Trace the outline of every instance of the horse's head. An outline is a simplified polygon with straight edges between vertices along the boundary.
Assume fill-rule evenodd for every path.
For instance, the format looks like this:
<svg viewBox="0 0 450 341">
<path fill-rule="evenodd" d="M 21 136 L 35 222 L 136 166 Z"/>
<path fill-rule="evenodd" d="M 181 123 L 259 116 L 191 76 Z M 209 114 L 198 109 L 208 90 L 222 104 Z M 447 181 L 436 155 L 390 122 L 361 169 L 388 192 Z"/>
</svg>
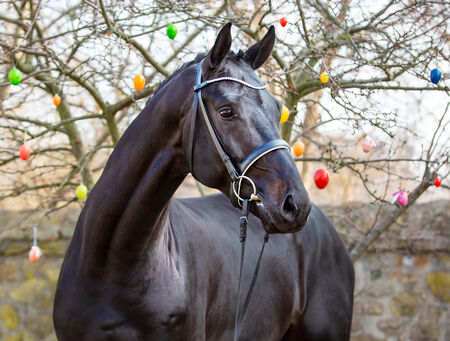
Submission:
<svg viewBox="0 0 450 341">
<path fill-rule="evenodd" d="M 191 171 L 198 180 L 208 186 L 216 188 L 233 197 L 231 177 L 225 166 L 211 135 L 216 134 L 219 138 L 219 142 L 240 175 L 243 171 L 241 163 L 254 151 L 272 141 L 280 139 L 279 124 L 281 113 L 281 103 L 271 95 L 267 89 L 258 89 L 263 83 L 254 71 L 264 63 L 271 53 L 275 39 L 274 27 L 271 27 L 263 39 L 245 52 L 236 55 L 230 51 L 231 40 L 230 23 L 222 28 L 213 47 L 206 56 L 201 67 L 201 82 L 216 79 L 216 81 L 201 88 L 200 99 L 209 115 L 214 132 L 209 132 L 201 105 L 197 104 L 196 121 L 194 121 L 195 133 L 190 133 L 192 119 L 187 120 L 184 137 L 187 159 L 192 160 Z M 252 181 L 261 202 L 250 201 L 250 211 L 260 218 L 266 231 L 272 233 L 285 233 L 297 231 L 305 226 L 311 207 L 310 200 L 295 164 L 288 150 L 282 148 L 266 152 L 250 167 L 244 175 L 252 180 L 243 179 L 240 192 L 236 181 L 237 193 L 243 198 L 249 198 L 253 190 Z M 246 82 L 246 84 L 224 79 L 218 80 L 222 77 L 229 77 Z M 186 90 L 188 96 L 194 96 L 194 90 Z"/>
</svg>

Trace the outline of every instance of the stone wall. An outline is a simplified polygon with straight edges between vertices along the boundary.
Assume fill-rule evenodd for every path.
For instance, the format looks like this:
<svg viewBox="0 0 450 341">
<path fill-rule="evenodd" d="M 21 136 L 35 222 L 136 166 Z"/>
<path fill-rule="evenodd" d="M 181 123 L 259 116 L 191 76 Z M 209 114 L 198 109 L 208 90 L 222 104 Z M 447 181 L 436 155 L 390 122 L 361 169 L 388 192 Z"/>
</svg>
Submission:
<svg viewBox="0 0 450 341">
<path fill-rule="evenodd" d="M 437 201 L 412 207 L 390 227 L 367 253 L 362 256 L 355 264 L 356 276 L 354 315 L 352 330 L 352 341 L 404 341 L 408 340 L 419 341 L 450 341 L 450 201 Z M 392 207 L 388 205 L 380 208 L 369 205 L 349 205 L 337 207 L 322 207 L 333 222 L 349 247 L 359 241 L 368 229 L 372 226 L 375 216 L 384 217 Z"/>
<path fill-rule="evenodd" d="M 352 329 L 352 339 L 360 341 L 393 340 L 391 341 L 416 340 L 429 341 L 433 340 L 446 341 L 450 340 L 450 317 L 449 313 L 450 293 L 450 258 L 448 254 L 416 254 L 383 252 L 378 254 L 368 254 L 355 264 L 357 275 L 356 296 L 354 307 L 354 317 Z"/>
<path fill-rule="evenodd" d="M 32 233 L 31 224 L 39 220 L 43 216 L 41 212 L 29 213 L 5 212 L 0 212 L 0 340 L 11 341 L 27 341 L 56 340 L 53 330 L 52 315 L 53 297 L 60 268 L 65 250 L 76 222 L 77 212 L 71 211 L 59 212 L 42 222 L 39 227 L 38 244 L 45 255 L 36 263 L 29 262 L 27 255 L 32 243 Z"/>
<path fill-rule="evenodd" d="M 412 207 L 355 265 L 356 272 L 355 311 L 352 332 L 352 341 L 363 341 L 450 340 L 450 201 L 439 201 Z M 52 324 L 52 301 L 61 262 L 79 212 L 70 210 L 63 212 L 58 212 L 42 222 L 39 227 L 38 243 L 45 255 L 35 265 L 28 261 L 27 254 L 32 242 L 31 224 L 41 218 L 41 212 L 0 212 L 0 340 L 10 341 L 31 340 L 56 340 Z M 379 210 L 376 206 L 352 204 L 338 207 L 322 207 L 337 227 L 341 235 L 350 247 L 359 241 L 372 224 L 377 212 L 381 218 L 393 207 L 385 206 Z"/>
</svg>

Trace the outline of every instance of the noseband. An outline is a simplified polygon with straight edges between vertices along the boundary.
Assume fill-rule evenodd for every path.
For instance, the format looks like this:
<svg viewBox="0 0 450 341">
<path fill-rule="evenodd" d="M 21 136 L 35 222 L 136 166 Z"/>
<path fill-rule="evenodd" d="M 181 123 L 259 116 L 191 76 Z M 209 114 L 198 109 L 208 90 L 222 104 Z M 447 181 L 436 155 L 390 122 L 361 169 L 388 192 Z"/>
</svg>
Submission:
<svg viewBox="0 0 450 341">
<path fill-rule="evenodd" d="M 241 252 L 237 300 L 235 318 L 234 341 L 238 340 L 249 306 L 251 297 L 254 290 L 264 249 L 270 235 L 266 233 L 256 266 L 254 271 L 252 280 L 240 315 L 239 312 L 242 276 L 245 251 L 246 234 L 249 210 L 248 205 L 249 201 L 255 201 L 260 200 L 256 193 L 256 187 L 253 181 L 249 177 L 245 175 L 251 166 L 259 159 L 270 152 L 280 149 L 286 149 L 290 151 L 289 145 L 283 139 L 272 140 L 255 149 L 236 167 L 233 163 L 219 134 L 202 100 L 201 89 L 212 83 L 223 81 L 229 81 L 236 82 L 255 90 L 262 90 L 266 88 L 266 85 L 260 86 L 254 86 L 242 80 L 230 77 L 222 77 L 204 81 L 201 81 L 203 60 L 199 64 L 196 77 L 193 114 L 190 129 L 190 140 L 188 154 L 189 165 L 192 173 L 193 171 L 193 152 L 195 125 L 198 108 L 199 107 L 207 126 L 209 133 L 218 152 L 231 178 L 231 184 L 230 199 L 234 206 L 240 205 L 242 208 L 242 215 L 240 219 L 240 234 Z M 253 192 L 249 198 L 241 198 L 240 193 L 243 179 L 249 181 L 253 188 Z"/>
<path fill-rule="evenodd" d="M 249 181 L 253 188 L 253 193 L 248 200 L 259 200 L 256 194 L 256 187 L 253 181 L 245 175 L 249 168 L 260 158 L 270 152 L 279 149 L 285 149 L 290 150 L 289 146 L 283 139 L 272 140 L 257 148 L 252 152 L 236 167 L 233 163 L 226 149 L 225 145 L 219 135 L 213 121 L 202 100 L 201 89 L 212 83 L 223 81 L 229 81 L 236 82 L 255 90 L 262 90 L 266 88 L 266 85 L 260 86 L 254 86 L 242 80 L 230 77 L 222 77 L 204 81 L 202 83 L 202 71 L 203 59 L 199 64 L 197 71 L 196 82 L 194 89 L 195 94 L 194 101 L 193 115 L 190 128 L 190 141 L 188 153 L 189 165 L 192 172 L 193 170 L 193 152 L 195 125 L 198 108 L 199 107 L 213 142 L 230 176 L 232 182 L 231 184 L 230 199 L 235 206 L 242 206 L 244 199 L 240 197 L 240 192 L 243 179 Z"/>
</svg>

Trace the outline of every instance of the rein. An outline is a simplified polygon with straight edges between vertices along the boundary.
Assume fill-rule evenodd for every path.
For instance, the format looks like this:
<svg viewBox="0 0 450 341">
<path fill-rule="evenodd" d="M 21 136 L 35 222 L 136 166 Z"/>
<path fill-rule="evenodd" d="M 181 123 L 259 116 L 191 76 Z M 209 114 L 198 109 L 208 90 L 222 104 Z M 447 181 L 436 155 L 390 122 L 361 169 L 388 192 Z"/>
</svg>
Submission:
<svg viewBox="0 0 450 341">
<path fill-rule="evenodd" d="M 199 107 L 210 135 L 223 163 L 228 172 L 232 182 L 231 184 L 230 199 L 235 206 L 242 206 L 242 215 L 240 219 L 240 235 L 241 251 L 237 301 L 235 319 L 234 341 L 238 340 L 249 306 L 252 295 L 253 294 L 265 246 L 269 238 L 269 233 L 265 234 L 264 239 L 257 263 L 253 275 L 253 277 L 240 315 L 239 313 L 242 276 L 245 252 L 245 246 L 248 218 L 249 211 L 248 207 L 249 201 L 258 201 L 260 200 L 256 193 L 256 187 L 253 181 L 249 177 L 245 175 L 251 166 L 259 159 L 270 152 L 280 149 L 286 149 L 290 151 L 289 145 L 283 139 L 272 140 L 267 142 L 256 149 L 252 152 L 236 167 L 233 163 L 217 130 L 202 100 L 201 89 L 212 83 L 223 81 L 231 81 L 236 82 L 255 90 L 262 90 L 266 88 L 266 85 L 258 86 L 252 85 L 242 80 L 231 77 L 224 77 L 203 81 L 201 80 L 203 60 L 198 64 L 196 79 L 196 83 L 194 87 L 194 110 L 190 128 L 190 143 L 188 149 L 188 158 L 191 171 L 193 171 L 193 153 L 195 125 L 198 109 Z M 243 179 L 247 181 L 251 184 L 253 191 L 249 198 L 241 198 L 240 193 Z"/>
</svg>

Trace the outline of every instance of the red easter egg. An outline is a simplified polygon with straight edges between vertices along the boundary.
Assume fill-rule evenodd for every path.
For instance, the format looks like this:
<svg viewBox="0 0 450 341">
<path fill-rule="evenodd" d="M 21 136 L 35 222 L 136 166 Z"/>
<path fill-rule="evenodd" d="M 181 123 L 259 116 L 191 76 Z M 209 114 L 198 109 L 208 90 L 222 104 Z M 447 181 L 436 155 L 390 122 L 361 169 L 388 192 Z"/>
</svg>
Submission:
<svg viewBox="0 0 450 341">
<path fill-rule="evenodd" d="M 440 177 L 436 177 L 434 183 L 435 186 L 438 187 L 441 185 L 442 181 Z"/>
<path fill-rule="evenodd" d="M 29 157 L 31 153 L 31 150 L 29 146 L 25 144 L 22 144 L 19 149 L 19 157 L 23 160 L 27 160 Z"/>
<path fill-rule="evenodd" d="M 39 247 L 37 246 L 32 246 L 29 252 L 28 257 L 30 261 L 30 262 L 34 263 L 38 261 L 40 258 L 42 254 L 42 253 Z"/>
<path fill-rule="evenodd" d="M 280 24 L 283 28 L 284 27 L 287 25 L 287 19 L 286 17 L 282 17 L 280 20 Z"/>
<path fill-rule="evenodd" d="M 314 180 L 316 185 L 319 189 L 324 189 L 327 185 L 329 181 L 329 174 L 327 170 L 323 169 L 319 169 L 315 172 L 314 176 Z"/>
</svg>

